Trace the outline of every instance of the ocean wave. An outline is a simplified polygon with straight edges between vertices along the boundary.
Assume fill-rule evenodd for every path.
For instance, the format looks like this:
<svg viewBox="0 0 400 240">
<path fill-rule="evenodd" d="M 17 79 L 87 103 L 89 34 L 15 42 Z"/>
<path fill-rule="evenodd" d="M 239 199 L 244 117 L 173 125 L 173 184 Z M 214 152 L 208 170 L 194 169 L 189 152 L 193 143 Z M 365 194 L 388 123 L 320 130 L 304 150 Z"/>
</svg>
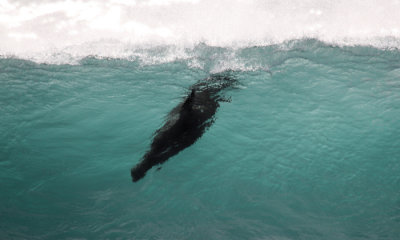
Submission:
<svg viewBox="0 0 400 240">
<path fill-rule="evenodd" d="M 93 0 L 88 1 L 72 0 L 48 1 L 44 0 L 24 2 L 19 0 L 0 0 L 0 55 L 13 55 L 25 59 L 33 59 L 39 62 L 48 62 L 48 58 L 54 59 L 49 62 L 72 62 L 84 56 L 94 55 L 115 58 L 130 58 L 132 49 L 161 46 L 175 46 L 179 48 L 193 47 L 203 43 L 209 46 L 239 48 L 280 44 L 297 39 L 313 38 L 328 44 L 343 46 L 361 45 L 382 48 L 400 48 L 400 0 L 381 1 L 375 0 L 363 1 L 359 0 L 341 1 L 322 0 L 296 1 L 256 0 L 222 0 L 217 2 L 209 0 L 170 0 L 166 1 L 150 0 L 138 0 L 134 1 L 116 0 L 107 1 Z M 73 60 L 66 60 L 70 55 Z"/>
<path fill-rule="evenodd" d="M 291 59 L 297 58 L 330 65 L 343 62 L 354 61 L 362 64 L 364 60 L 391 62 L 397 67 L 400 51 L 396 48 L 386 48 L 382 49 L 371 46 L 344 46 L 322 42 L 316 39 L 298 39 L 284 42 L 280 44 L 240 47 L 222 47 L 212 46 L 202 43 L 191 46 L 163 45 L 156 46 L 146 45 L 134 45 L 126 44 L 116 41 L 100 41 L 67 47 L 61 50 L 55 50 L 22 55 L 0 55 L 0 59 L 14 59 L 27 60 L 36 64 L 75 65 L 99 64 L 128 66 L 132 68 L 178 63 L 179 65 L 189 69 L 196 69 L 210 73 L 220 72 L 228 70 L 254 72 L 259 71 L 270 72 L 271 68 L 282 64 Z"/>
</svg>

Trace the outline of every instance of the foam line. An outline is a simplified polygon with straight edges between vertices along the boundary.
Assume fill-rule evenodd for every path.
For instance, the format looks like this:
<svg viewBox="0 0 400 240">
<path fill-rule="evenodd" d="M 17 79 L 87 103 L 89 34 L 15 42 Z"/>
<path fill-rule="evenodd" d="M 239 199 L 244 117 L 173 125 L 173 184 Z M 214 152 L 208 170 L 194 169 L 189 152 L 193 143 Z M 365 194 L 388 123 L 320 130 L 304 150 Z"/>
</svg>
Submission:
<svg viewBox="0 0 400 240">
<path fill-rule="evenodd" d="M 192 46 L 202 43 L 212 46 L 231 47 L 257 46 L 280 43 L 293 39 L 316 38 L 322 41 L 339 45 L 369 45 L 380 48 L 400 48 L 400 0 L 311 0 L 307 1 L 299 0 L 222 0 L 218 1 L 210 0 L 119 0 L 103 1 L 97 0 L 83 1 L 79 0 L 53 1 L 42 0 L 25 2 L 20 0 L 0 0 L 0 55 L 15 55 L 22 58 L 31 58 L 39 53 L 46 54 L 62 53 L 67 49 L 75 48 L 77 52 L 90 55 L 94 54 L 114 57 L 122 52 L 121 48 L 165 45 Z M 108 44 L 109 49 L 90 49 L 99 42 Z"/>
</svg>

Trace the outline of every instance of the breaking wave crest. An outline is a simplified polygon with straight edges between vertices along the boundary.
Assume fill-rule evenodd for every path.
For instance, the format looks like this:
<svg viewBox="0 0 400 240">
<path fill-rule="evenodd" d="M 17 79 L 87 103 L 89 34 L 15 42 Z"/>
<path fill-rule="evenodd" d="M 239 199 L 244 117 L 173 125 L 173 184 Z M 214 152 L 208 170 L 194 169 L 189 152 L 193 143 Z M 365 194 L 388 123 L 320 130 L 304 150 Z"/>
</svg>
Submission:
<svg viewBox="0 0 400 240">
<path fill-rule="evenodd" d="M 195 52 L 203 45 L 216 48 L 242 49 L 255 46 L 260 47 L 283 44 L 284 47 L 296 41 L 304 39 L 316 39 L 328 45 L 341 46 L 370 46 L 382 49 L 398 49 L 400 45 L 400 0 L 381 1 L 373 0 L 364 1 L 358 0 L 342 1 L 321 0 L 297 1 L 225 0 L 216 2 L 209 0 L 170 0 L 166 1 L 150 0 L 127 1 L 123 0 L 102 1 L 96 0 L 87 1 L 73 0 L 48 1 L 44 0 L 25 2 L 18 0 L 0 0 L 0 55 L 4 57 L 12 56 L 41 63 L 76 63 L 81 59 L 87 57 L 135 59 L 151 52 L 156 55 L 143 61 L 168 61 L 172 59 L 191 58 L 188 49 Z"/>
</svg>

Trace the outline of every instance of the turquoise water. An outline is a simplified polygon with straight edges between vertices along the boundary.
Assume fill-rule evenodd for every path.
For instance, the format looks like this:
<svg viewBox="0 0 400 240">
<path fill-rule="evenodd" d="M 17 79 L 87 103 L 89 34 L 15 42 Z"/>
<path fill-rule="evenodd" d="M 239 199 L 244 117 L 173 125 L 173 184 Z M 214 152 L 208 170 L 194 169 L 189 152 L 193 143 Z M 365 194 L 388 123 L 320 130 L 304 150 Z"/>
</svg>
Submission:
<svg viewBox="0 0 400 240">
<path fill-rule="evenodd" d="M 114 59 L 85 58 L 75 65 L 47 65 L 8 57 L 0 60 L 0 239 L 285 239 L 398 239 L 400 231 L 400 52 L 396 50 L 381 50 L 370 47 L 335 47 L 313 40 L 304 40 L 271 46 L 233 49 L 202 45 L 186 50 L 186 57 L 177 57 L 163 62 L 154 58 L 170 51 L 170 47 L 146 49 L 146 58 Z M 232 68 L 241 86 L 227 93 L 233 101 L 221 104 L 214 124 L 197 142 L 165 163 L 160 171 L 150 170 L 144 179 L 136 183 L 131 183 L 130 170 L 148 149 L 154 132 L 161 126 L 167 113 L 183 99 L 191 85 L 215 72 L 220 72 Z"/>
</svg>

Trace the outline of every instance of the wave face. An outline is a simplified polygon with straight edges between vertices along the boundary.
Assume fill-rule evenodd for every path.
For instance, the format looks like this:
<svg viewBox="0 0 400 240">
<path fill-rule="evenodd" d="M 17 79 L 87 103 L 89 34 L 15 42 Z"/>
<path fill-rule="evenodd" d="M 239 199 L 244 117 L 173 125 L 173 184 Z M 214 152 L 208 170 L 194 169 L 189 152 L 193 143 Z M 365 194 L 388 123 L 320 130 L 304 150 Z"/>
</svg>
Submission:
<svg viewBox="0 0 400 240">
<path fill-rule="evenodd" d="M 10 57 L 0 59 L 0 239 L 227 239 L 338 240 L 397 239 L 400 234 L 400 140 L 400 53 L 396 50 L 382 50 L 372 47 L 337 47 L 314 40 L 301 40 L 282 44 L 234 49 L 200 44 L 191 49 L 167 46 L 128 51 L 129 59 L 83 57 L 74 64 L 42 64 Z M 149 149 L 154 131 L 162 126 L 166 115 L 187 96 L 189 87 L 214 72 L 222 72 L 232 68 L 239 83 L 238 88 L 225 93 L 230 103 L 221 102 L 215 122 L 195 144 L 169 159 L 158 172 L 154 168 L 138 183 L 131 183 L 130 170 Z M 69 57 L 61 55 L 63 61 Z"/>
<path fill-rule="evenodd" d="M 314 38 L 329 44 L 340 45 L 369 45 L 381 48 L 400 48 L 400 0 L 394 0 L 340 0 L 336 1 L 326 0 L 291 1 L 287 0 L 222 0 L 217 2 L 212 0 L 121 0 L 102 1 L 98 0 L 40 1 L 0 0 L 0 55 L 6 56 L 10 55 L 25 59 L 33 59 L 39 62 L 48 62 L 48 56 L 64 54 L 93 55 L 122 58 L 126 57 L 126 52 L 120 49 L 133 49 L 166 45 L 181 47 L 192 47 L 202 43 L 210 46 L 225 47 L 238 47 L 261 46 L 276 44 L 295 39 Z"/>
</svg>

